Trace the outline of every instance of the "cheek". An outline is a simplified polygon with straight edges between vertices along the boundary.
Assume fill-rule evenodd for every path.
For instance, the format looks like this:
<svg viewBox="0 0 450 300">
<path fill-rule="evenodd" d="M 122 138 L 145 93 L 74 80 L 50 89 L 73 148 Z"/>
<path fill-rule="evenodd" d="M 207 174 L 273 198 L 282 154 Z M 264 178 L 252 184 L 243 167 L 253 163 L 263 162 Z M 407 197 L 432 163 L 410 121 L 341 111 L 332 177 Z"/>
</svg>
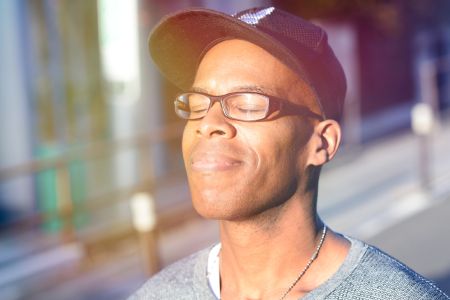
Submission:
<svg viewBox="0 0 450 300">
<path fill-rule="evenodd" d="M 190 154 L 194 141 L 195 135 L 195 130 L 193 125 L 188 122 L 187 122 L 183 131 L 182 140 L 182 151 L 183 157 L 186 164 L 189 160 Z"/>
<path fill-rule="evenodd" d="M 269 175 L 273 174 L 275 172 L 280 171 L 284 168 L 291 168 L 295 166 L 295 161 L 298 154 L 297 148 L 299 148 L 298 133 L 295 126 L 283 119 L 284 122 L 273 121 L 269 123 L 261 123 L 259 130 L 244 128 L 240 129 L 239 132 L 242 138 L 257 159 L 257 170 L 262 171 Z"/>
</svg>

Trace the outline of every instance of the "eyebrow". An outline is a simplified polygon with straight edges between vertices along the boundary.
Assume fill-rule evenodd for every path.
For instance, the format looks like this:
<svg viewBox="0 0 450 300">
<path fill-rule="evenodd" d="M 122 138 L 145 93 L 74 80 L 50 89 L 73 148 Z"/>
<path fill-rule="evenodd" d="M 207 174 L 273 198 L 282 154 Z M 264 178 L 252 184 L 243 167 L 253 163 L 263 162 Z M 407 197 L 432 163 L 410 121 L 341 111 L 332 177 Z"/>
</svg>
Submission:
<svg viewBox="0 0 450 300">
<path fill-rule="evenodd" d="M 231 92 L 257 92 L 267 94 L 271 94 L 271 89 L 255 85 L 244 85 L 242 86 L 238 86 L 233 88 Z M 210 94 L 207 90 L 200 87 L 196 87 L 194 86 L 189 89 L 190 92 L 197 92 L 201 93 Z"/>
</svg>

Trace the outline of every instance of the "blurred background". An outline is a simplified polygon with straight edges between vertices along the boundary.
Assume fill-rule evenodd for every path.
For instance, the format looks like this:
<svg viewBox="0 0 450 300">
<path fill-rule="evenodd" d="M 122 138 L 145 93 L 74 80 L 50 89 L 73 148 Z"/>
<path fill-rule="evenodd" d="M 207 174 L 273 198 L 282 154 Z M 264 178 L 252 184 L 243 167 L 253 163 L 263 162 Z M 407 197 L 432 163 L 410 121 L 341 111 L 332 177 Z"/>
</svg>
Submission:
<svg viewBox="0 0 450 300">
<path fill-rule="evenodd" d="M 1 0 L 0 5 L 0 299 L 124 299 L 144 282 L 149 275 L 171 262 L 219 240 L 216 222 L 201 219 L 192 209 L 180 152 L 180 139 L 183 123 L 176 120 L 171 100 L 178 91 L 161 77 L 147 56 L 147 35 L 162 16 L 186 7 L 201 6 L 231 13 L 254 6 L 274 5 L 313 21 L 327 29 L 331 43 L 346 72 L 348 87 L 344 120 L 344 143 L 336 159 L 323 169 L 319 197 L 319 212 L 327 224 L 336 230 L 372 243 L 403 261 L 420 273 L 432 279 L 446 292 L 450 292 L 450 3 L 445 0 L 340 1 L 336 0 L 273 1 L 243 0 L 222 1 L 206 0 L 77 0 Z"/>
</svg>

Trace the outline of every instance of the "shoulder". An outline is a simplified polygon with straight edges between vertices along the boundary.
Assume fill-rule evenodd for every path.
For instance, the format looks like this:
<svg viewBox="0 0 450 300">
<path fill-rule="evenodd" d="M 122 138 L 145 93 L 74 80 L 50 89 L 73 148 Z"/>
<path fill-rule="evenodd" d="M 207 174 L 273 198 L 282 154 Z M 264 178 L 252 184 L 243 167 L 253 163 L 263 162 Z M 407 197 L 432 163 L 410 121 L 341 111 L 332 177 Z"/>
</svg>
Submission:
<svg viewBox="0 0 450 300">
<path fill-rule="evenodd" d="M 178 261 L 165 268 L 153 276 L 138 289 L 128 300 L 155 299 L 196 299 L 209 290 L 206 282 L 204 282 L 206 271 L 209 248 L 200 251 Z"/>
<path fill-rule="evenodd" d="M 415 272 L 404 264 L 375 247 L 368 245 L 364 254 L 358 264 L 350 275 L 346 279 L 341 287 L 343 291 L 354 291 L 365 299 L 395 299 L 449 299 L 434 283 Z"/>
</svg>

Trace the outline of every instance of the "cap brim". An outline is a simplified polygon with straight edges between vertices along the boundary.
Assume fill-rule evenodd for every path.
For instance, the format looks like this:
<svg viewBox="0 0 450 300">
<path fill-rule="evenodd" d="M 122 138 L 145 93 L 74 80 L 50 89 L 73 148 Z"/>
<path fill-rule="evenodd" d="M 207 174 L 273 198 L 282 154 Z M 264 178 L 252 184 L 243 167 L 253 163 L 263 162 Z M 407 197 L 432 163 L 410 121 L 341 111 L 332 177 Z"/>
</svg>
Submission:
<svg viewBox="0 0 450 300">
<path fill-rule="evenodd" d="M 204 54 L 212 47 L 222 41 L 235 38 L 246 40 L 260 46 L 278 58 L 301 75 L 305 81 L 309 83 L 298 62 L 287 48 L 283 46 L 269 35 L 231 16 L 215 11 L 200 8 L 185 10 L 165 17 L 154 29 L 150 34 L 148 43 L 150 55 L 164 76 L 181 89 L 189 89 L 194 79 L 197 68 Z"/>
</svg>

